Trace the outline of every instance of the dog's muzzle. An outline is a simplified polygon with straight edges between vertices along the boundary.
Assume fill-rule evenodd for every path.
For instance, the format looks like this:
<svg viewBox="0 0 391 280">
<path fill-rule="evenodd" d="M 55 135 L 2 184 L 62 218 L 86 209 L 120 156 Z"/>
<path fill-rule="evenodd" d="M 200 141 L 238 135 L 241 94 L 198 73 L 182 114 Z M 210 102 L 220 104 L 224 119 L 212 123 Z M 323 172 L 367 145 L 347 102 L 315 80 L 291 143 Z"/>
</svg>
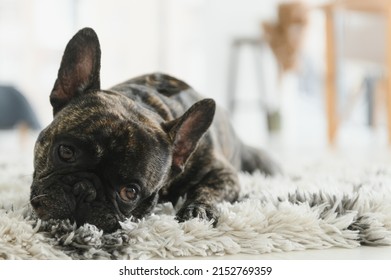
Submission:
<svg viewBox="0 0 391 280">
<path fill-rule="evenodd" d="M 44 180 L 34 180 L 31 193 L 31 204 L 38 217 L 44 220 L 55 219 L 68 219 L 72 222 L 76 222 L 78 226 L 88 223 L 93 224 L 105 231 L 113 231 L 119 227 L 119 217 L 114 208 L 110 198 L 110 194 L 105 193 L 100 179 L 95 174 L 87 173 L 80 173 L 68 175 L 54 175 Z"/>
</svg>

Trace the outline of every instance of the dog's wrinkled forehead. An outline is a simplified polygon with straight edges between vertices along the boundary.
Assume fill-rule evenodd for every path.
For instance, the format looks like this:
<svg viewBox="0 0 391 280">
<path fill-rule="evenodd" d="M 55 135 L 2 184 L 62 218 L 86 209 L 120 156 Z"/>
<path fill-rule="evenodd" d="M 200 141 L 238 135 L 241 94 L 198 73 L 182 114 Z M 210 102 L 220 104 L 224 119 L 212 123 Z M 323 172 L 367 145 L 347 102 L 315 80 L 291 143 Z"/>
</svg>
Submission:
<svg viewBox="0 0 391 280">
<path fill-rule="evenodd" d="M 90 145 L 95 149 L 98 154 L 105 150 L 110 153 L 117 152 L 122 154 L 136 150 L 140 151 L 168 146 L 168 140 L 167 136 L 163 131 L 159 122 L 155 119 L 148 116 L 148 110 L 144 110 L 137 104 L 129 99 L 115 93 L 99 92 L 95 92 L 90 94 L 86 94 L 72 101 L 57 114 L 51 124 L 40 133 L 35 150 L 36 158 L 45 158 L 54 142 L 64 139 L 79 139 Z"/>
<path fill-rule="evenodd" d="M 126 119 L 132 112 L 129 100 L 126 108 L 121 102 L 115 102 L 121 97 L 116 95 L 97 92 L 94 93 L 86 94 L 72 101 L 61 111 L 56 115 L 51 125 L 58 132 L 63 132 L 67 130 L 71 130 L 76 128 L 81 132 L 87 133 L 96 128 L 101 127 L 112 128 L 119 121 Z"/>
<path fill-rule="evenodd" d="M 147 131 L 152 130 L 158 131 L 161 130 L 161 124 L 154 118 L 149 116 L 149 112 L 133 101 L 119 94 L 104 92 L 96 92 L 87 94 L 73 100 L 55 116 L 53 121 L 49 126 L 50 134 L 54 135 L 58 134 L 71 133 L 83 134 L 87 136 L 96 133 L 100 134 L 105 133 L 110 135 L 112 133 L 116 134 L 120 132 L 124 129 L 128 129 L 141 127 Z"/>
</svg>

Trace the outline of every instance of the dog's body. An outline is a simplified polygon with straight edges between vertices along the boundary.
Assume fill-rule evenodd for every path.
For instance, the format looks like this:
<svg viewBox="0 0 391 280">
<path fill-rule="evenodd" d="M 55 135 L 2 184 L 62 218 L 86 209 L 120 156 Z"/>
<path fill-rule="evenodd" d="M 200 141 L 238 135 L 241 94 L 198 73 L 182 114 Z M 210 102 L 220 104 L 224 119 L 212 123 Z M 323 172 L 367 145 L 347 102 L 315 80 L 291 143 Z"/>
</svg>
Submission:
<svg viewBox="0 0 391 280">
<path fill-rule="evenodd" d="M 50 96 L 55 119 L 40 135 L 35 146 L 34 178 L 31 188 L 31 203 L 38 216 L 43 219 L 71 219 L 80 224 L 89 223 L 94 224 L 106 231 L 113 231 L 119 227 L 119 221 L 129 217 L 141 218 L 150 212 L 158 201 L 170 201 L 174 203 L 182 196 L 186 196 L 185 202 L 176 217 L 181 221 L 196 217 L 217 221 L 216 203 L 223 201 L 235 201 L 240 193 L 237 172 L 241 170 L 251 172 L 258 170 L 273 175 L 279 168 L 263 153 L 240 142 L 223 112 L 217 109 L 213 100 L 203 99 L 186 83 L 163 74 L 152 74 L 133 79 L 105 91 L 100 89 L 100 50 L 98 38 L 93 30 L 87 28 L 78 32 L 67 45 L 54 88 Z"/>
</svg>

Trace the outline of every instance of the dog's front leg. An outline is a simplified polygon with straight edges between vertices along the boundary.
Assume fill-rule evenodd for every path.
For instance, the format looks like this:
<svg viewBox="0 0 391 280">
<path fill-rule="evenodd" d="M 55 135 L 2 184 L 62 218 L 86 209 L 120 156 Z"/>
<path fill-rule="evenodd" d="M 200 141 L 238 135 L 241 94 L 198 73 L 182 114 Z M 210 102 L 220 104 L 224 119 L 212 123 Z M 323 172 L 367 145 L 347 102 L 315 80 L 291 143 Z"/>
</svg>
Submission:
<svg viewBox="0 0 391 280">
<path fill-rule="evenodd" d="M 234 202 L 238 197 L 240 188 L 237 174 L 233 167 L 229 166 L 222 167 L 213 169 L 202 178 L 199 183 L 190 189 L 187 193 L 187 198 L 184 204 L 177 214 L 177 219 L 181 222 L 194 218 L 200 218 L 202 219 L 213 220 L 213 225 L 216 226 L 218 219 L 218 212 L 216 206 L 217 203 L 224 201 Z"/>
</svg>

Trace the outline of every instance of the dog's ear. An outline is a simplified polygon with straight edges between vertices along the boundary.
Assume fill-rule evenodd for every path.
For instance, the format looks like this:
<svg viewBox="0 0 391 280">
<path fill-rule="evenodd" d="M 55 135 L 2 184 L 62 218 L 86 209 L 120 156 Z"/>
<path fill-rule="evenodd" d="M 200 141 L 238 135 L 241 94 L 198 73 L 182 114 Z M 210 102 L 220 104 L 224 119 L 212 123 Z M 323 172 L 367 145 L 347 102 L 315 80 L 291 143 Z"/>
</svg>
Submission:
<svg viewBox="0 0 391 280">
<path fill-rule="evenodd" d="M 179 118 L 164 124 L 163 126 L 170 138 L 173 144 L 173 151 L 172 168 L 177 172 L 181 172 L 183 171 L 187 161 L 196 148 L 201 138 L 211 125 L 214 117 L 216 106 L 214 100 L 210 99 L 203 99 L 195 104 Z"/>
<path fill-rule="evenodd" d="M 99 40 L 94 30 L 90 28 L 84 28 L 74 35 L 67 45 L 63 55 L 57 79 L 51 92 L 50 99 L 53 109 L 53 114 L 56 115 L 70 100 L 79 95 L 88 91 L 99 90 L 100 88 L 100 64 L 101 54 Z"/>
</svg>

